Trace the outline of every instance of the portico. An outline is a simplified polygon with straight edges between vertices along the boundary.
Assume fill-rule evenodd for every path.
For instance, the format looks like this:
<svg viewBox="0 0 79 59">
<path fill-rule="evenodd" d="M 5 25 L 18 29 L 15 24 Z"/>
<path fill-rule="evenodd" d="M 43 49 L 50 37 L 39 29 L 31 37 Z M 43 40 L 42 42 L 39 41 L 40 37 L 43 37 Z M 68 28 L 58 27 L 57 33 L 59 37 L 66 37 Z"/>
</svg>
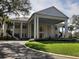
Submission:
<svg viewBox="0 0 79 59">
<path fill-rule="evenodd" d="M 31 38 L 32 37 L 36 39 L 41 38 L 55 37 L 55 36 L 59 34 L 58 28 L 60 27 L 58 27 L 59 23 L 64 22 L 65 24 L 65 37 L 66 35 L 68 30 L 67 25 L 67 21 L 68 17 L 66 16 L 54 7 L 51 7 L 44 10 L 40 11 L 39 11 L 33 14 L 29 20 L 28 21 L 28 26 L 29 24 L 28 29 L 29 28 L 32 30 L 28 30 L 30 37 Z M 29 25 L 30 22 L 31 26 Z"/>
</svg>

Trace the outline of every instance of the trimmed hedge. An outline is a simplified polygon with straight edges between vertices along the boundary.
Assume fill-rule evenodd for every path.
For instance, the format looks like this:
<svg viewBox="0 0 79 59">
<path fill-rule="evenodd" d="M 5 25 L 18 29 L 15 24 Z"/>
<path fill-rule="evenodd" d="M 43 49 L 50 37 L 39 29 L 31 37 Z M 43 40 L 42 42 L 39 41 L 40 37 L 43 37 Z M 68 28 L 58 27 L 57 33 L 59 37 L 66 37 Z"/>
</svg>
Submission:
<svg viewBox="0 0 79 59">
<path fill-rule="evenodd" d="M 17 40 L 15 38 L 7 36 L 3 37 L 0 37 L 0 40 Z"/>
<path fill-rule="evenodd" d="M 29 40 L 31 38 L 26 38 L 28 37 L 24 38 L 20 38 L 20 40 Z"/>
<path fill-rule="evenodd" d="M 35 41 L 53 41 L 64 42 L 78 42 L 76 38 L 46 38 L 44 39 L 35 39 Z"/>
<path fill-rule="evenodd" d="M 18 40 L 13 37 L 6 36 L 4 37 L 0 37 L 0 40 L 4 41 L 7 40 Z M 29 38 L 25 38 L 23 39 L 17 38 L 22 41 L 23 40 L 29 40 Z"/>
</svg>

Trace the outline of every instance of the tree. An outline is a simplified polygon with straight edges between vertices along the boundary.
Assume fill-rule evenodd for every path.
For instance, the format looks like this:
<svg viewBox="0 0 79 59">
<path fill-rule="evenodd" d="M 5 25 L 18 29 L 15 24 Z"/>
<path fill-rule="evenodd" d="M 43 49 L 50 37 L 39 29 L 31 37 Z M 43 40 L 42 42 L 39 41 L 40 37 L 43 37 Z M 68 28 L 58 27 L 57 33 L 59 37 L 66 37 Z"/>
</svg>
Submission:
<svg viewBox="0 0 79 59">
<path fill-rule="evenodd" d="M 4 31 L 8 29 L 11 24 L 12 26 L 12 24 L 8 16 L 4 15 L 3 19 L 1 16 L 0 22 L 1 20 L 2 30 L 2 35 L 0 36 L 5 36 L 6 31 Z M 5 29 L 5 27 L 6 23 L 7 25 Z"/>
<path fill-rule="evenodd" d="M 72 25 L 71 24 L 68 28 L 69 30 L 71 35 L 70 36 L 72 39 L 72 31 L 74 30 L 74 26 Z"/>
<path fill-rule="evenodd" d="M 75 28 L 76 30 L 79 29 L 79 16 L 75 15 L 73 15 L 72 18 L 72 24 Z"/>
<path fill-rule="evenodd" d="M 4 23 L 5 23 L 7 19 L 10 19 L 6 17 L 8 17 L 8 14 L 13 14 L 18 15 L 22 14 L 20 15 L 25 15 L 29 14 L 29 10 L 31 9 L 30 2 L 29 0 L 0 0 L 0 21 L 3 28 L 4 29 Z M 4 32 L 4 30 L 2 31 Z"/>
<path fill-rule="evenodd" d="M 23 14 L 22 15 L 28 14 L 31 7 L 30 6 L 30 1 L 28 0 L 0 0 L 0 16 L 2 16 L 6 14 L 17 14 L 15 15 L 19 14 Z"/>
<path fill-rule="evenodd" d="M 13 24 L 9 18 L 10 17 L 7 17 L 5 22 L 7 25 L 6 33 L 12 35 L 12 30 L 11 32 L 10 28 Z"/>
</svg>

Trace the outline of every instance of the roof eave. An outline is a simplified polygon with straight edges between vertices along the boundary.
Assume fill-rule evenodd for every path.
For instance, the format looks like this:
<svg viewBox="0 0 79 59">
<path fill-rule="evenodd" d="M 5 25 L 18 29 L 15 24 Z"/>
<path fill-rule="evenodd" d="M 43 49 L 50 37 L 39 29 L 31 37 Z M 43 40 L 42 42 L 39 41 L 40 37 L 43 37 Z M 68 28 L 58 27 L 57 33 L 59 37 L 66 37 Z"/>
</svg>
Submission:
<svg viewBox="0 0 79 59">
<path fill-rule="evenodd" d="M 37 13 L 33 13 L 37 15 L 43 15 L 50 16 L 52 15 L 43 14 Z M 66 16 L 65 17 L 61 17 L 59 18 L 64 18 L 68 19 L 70 18 Z M 54 17 L 60 17 L 58 16 L 51 16 Z"/>
</svg>

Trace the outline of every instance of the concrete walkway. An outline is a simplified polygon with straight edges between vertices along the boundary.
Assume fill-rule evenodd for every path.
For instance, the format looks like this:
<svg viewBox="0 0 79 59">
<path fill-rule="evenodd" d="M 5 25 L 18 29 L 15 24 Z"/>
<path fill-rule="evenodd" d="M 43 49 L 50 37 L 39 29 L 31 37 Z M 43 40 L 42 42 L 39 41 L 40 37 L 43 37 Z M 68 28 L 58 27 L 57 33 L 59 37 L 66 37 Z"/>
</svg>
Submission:
<svg viewBox="0 0 79 59">
<path fill-rule="evenodd" d="M 24 46 L 25 45 L 21 45 L 23 44 L 22 41 L 20 45 L 20 41 L 18 42 L 17 40 L 17 44 L 15 41 L 11 41 L 7 42 L 3 41 L 5 42 L 0 42 L 0 59 L 52 59 L 54 58 L 50 57 L 50 55 L 36 51 Z"/>
<path fill-rule="evenodd" d="M 0 41 L 0 45 L 2 43 L 14 43 L 25 44 L 26 41 Z"/>
</svg>

